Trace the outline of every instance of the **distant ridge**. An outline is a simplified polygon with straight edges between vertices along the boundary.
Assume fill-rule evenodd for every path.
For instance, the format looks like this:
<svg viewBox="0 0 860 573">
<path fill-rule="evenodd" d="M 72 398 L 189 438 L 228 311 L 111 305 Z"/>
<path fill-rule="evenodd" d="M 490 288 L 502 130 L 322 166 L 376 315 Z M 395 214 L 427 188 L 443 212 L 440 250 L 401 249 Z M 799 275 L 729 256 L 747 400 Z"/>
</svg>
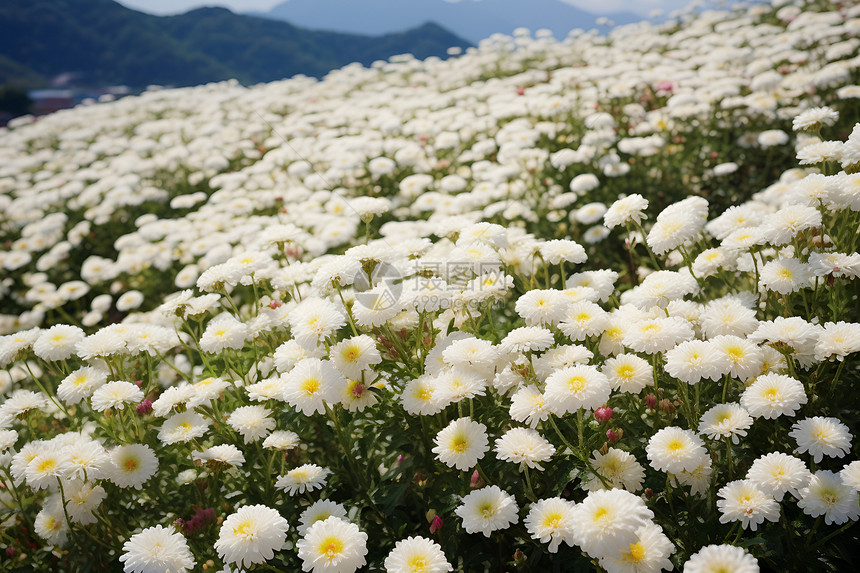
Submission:
<svg viewBox="0 0 860 573">
<path fill-rule="evenodd" d="M 381 34 L 410 28 L 429 20 L 435 21 L 445 28 L 474 43 L 495 33 L 509 34 L 517 27 L 526 27 L 534 31 L 540 28 L 550 29 L 556 38 L 562 39 L 574 28 L 590 29 L 595 27 L 597 16 L 560 0 L 463 0 L 455 2 L 444 0 L 287 0 L 261 15 L 288 21 L 298 26 L 353 33 Z M 629 12 L 621 12 L 610 17 L 618 25 L 642 20 L 642 16 Z"/>
<path fill-rule="evenodd" d="M 366 64 L 398 54 L 411 53 L 420 59 L 433 55 L 444 57 L 450 46 L 469 47 L 469 43 L 436 24 L 423 22 L 409 30 L 377 37 L 303 29 L 285 22 L 234 13 L 224 8 L 201 8 L 181 15 L 160 17 L 131 10 L 111 0 L 4 0 L 0 5 L 0 84 L 18 84 L 35 87 L 60 74 L 71 72 L 93 84 L 123 84 L 136 87 L 154 84 L 185 86 L 233 78 L 247 84 L 276 80 L 302 73 L 319 77 L 331 70 L 353 62 Z"/>
</svg>

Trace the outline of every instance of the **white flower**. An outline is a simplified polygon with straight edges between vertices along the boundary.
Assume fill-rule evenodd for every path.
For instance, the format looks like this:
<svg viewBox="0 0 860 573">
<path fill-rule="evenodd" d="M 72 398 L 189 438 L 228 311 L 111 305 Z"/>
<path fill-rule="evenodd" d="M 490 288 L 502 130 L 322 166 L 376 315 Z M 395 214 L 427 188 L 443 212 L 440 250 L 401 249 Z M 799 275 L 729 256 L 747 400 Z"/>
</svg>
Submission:
<svg viewBox="0 0 860 573">
<path fill-rule="evenodd" d="M 604 556 L 599 559 L 600 565 L 608 571 L 615 573 L 658 573 L 663 570 L 671 571 L 674 565 L 668 558 L 675 550 L 674 545 L 664 533 L 661 527 L 655 524 L 647 524 L 635 530 L 637 541 L 621 551 L 617 556 L 613 555 Z"/>
<path fill-rule="evenodd" d="M 704 443 L 692 431 L 670 426 L 660 430 L 651 436 L 646 447 L 646 453 L 652 467 L 656 470 L 674 474 L 684 471 L 692 471 L 702 463 L 702 458 L 707 456 L 707 452 L 704 447 Z"/>
<path fill-rule="evenodd" d="M 574 531 L 574 539 L 583 551 L 596 558 L 612 556 L 629 549 L 630 545 L 637 543 L 638 539 L 637 532 L 639 528 L 648 525 L 654 517 L 653 513 L 638 496 L 624 490 L 612 489 L 590 492 L 582 502 L 573 508 L 573 519 L 577 526 Z"/>
<path fill-rule="evenodd" d="M 262 406 L 255 405 L 239 407 L 231 413 L 227 418 L 226 423 L 243 436 L 244 443 L 247 444 L 262 438 L 275 428 L 276 423 L 274 419 L 268 416 L 272 415 L 272 411 Z"/>
<path fill-rule="evenodd" d="M 847 426 L 836 418 L 816 416 L 799 421 L 793 425 L 789 435 L 797 441 L 798 445 L 797 452 L 802 453 L 808 453 L 813 456 L 814 463 L 819 463 L 825 456 L 841 458 L 850 451 L 852 436 Z"/>
<path fill-rule="evenodd" d="M 83 330 L 75 326 L 59 324 L 43 331 L 39 335 L 33 344 L 33 351 L 35 355 L 48 361 L 60 360 L 69 358 L 75 351 L 76 345 L 85 338 L 85 334 Z"/>
<path fill-rule="evenodd" d="M 638 194 L 632 194 L 612 204 L 604 215 L 604 226 L 610 229 L 620 225 L 625 225 L 631 222 L 640 223 L 642 219 L 646 218 L 644 211 L 648 206 L 648 201 L 642 196 Z"/>
<path fill-rule="evenodd" d="M 739 443 L 739 436 L 747 436 L 746 430 L 753 424 L 753 419 L 745 409 L 735 403 L 718 404 L 707 411 L 702 415 L 699 426 L 699 433 L 707 436 L 711 439 L 716 440 L 723 438 L 731 438 L 735 444 Z"/>
<path fill-rule="evenodd" d="M 608 401 L 610 393 L 610 386 L 607 377 L 592 366 L 584 365 L 576 365 L 558 370 L 549 376 L 546 381 L 546 388 L 544 394 L 549 410 L 559 416 L 582 409 L 596 409 Z"/>
<path fill-rule="evenodd" d="M 159 525 L 145 529 L 132 536 L 123 545 L 123 553 L 118 560 L 124 563 L 124 573 L 151 573 L 160 572 L 183 573 L 194 567 L 196 563 L 184 537 L 172 529 Z"/>
<path fill-rule="evenodd" d="M 343 505 L 330 500 L 318 500 L 304 510 L 299 517 L 299 525 L 296 529 L 300 535 L 304 536 L 310 526 L 319 521 L 322 521 L 330 517 L 346 518 L 347 512 Z"/>
<path fill-rule="evenodd" d="M 765 493 L 772 496 L 778 501 L 782 501 L 784 495 L 787 491 L 798 497 L 800 489 L 806 486 L 811 476 L 804 462 L 797 458 L 781 452 L 771 452 L 753 461 L 747 474 L 747 479 L 752 482 Z"/>
<path fill-rule="evenodd" d="M 483 456 L 489 448 L 489 443 L 485 425 L 471 420 L 468 416 L 453 421 L 440 431 L 434 439 L 435 446 L 432 451 L 440 461 L 450 467 L 454 467 L 460 470 L 467 470 L 473 467 Z"/>
<path fill-rule="evenodd" d="M 242 506 L 222 522 L 218 538 L 214 545 L 219 557 L 227 564 L 236 564 L 241 567 L 248 567 L 256 563 L 262 563 L 274 556 L 274 552 L 281 550 L 286 539 L 286 532 L 289 527 L 287 521 L 275 510 L 264 505 Z"/>
<path fill-rule="evenodd" d="M 521 428 L 512 428 L 495 441 L 495 446 L 494 450 L 500 460 L 526 465 L 530 468 L 541 470 L 540 462 L 547 462 L 555 452 L 554 446 L 533 429 Z"/>
<path fill-rule="evenodd" d="M 818 470 L 811 478 L 807 486 L 800 491 L 798 506 L 803 509 L 804 513 L 813 517 L 824 516 L 826 525 L 835 524 L 840 525 L 850 520 L 857 521 L 860 517 L 860 507 L 857 490 L 843 483 L 839 475 L 827 470 Z"/>
<path fill-rule="evenodd" d="M 689 560 L 685 563 L 683 573 L 759 573 L 759 567 L 755 558 L 746 552 L 743 548 L 729 545 L 708 545 L 691 556 Z"/>
<path fill-rule="evenodd" d="M 556 553 L 560 544 L 564 541 L 568 546 L 573 546 L 575 524 L 573 518 L 574 503 L 557 497 L 540 500 L 532 505 L 524 522 L 527 529 L 533 538 L 545 543 L 549 543 L 547 550 L 551 553 Z"/>
<path fill-rule="evenodd" d="M 644 359 L 634 354 L 620 354 L 614 357 L 607 359 L 604 363 L 602 372 L 606 375 L 613 390 L 630 393 L 637 394 L 647 386 L 653 385 L 653 367 Z"/>
<path fill-rule="evenodd" d="M 365 565 L 367 534 L 359 530 L 357 526 L 341 518 L 333 516 L 324 520 L 313 523 L 307 530 L 303 538 L 297 542 L 298 555 L 303 561 L 302 570 L 317 573 L 352 573 L 360 567 Z"/>
<path fill-rule="evenodd" d="M 462 504 L 455 509 L 455 514 L 462 518 L 463 526 L 467 533 L 482 533 L 485 537 L 489 537 L 493 531 L 504 529 L 518 521 L 518 508 L 514 497 L 496 486 L 488 486 L 471 492 L 463 498 Z"/>
<path fill-rule="evenodd" d="M 132 487 L 139 490 L 156 472 L 158 468 L 158 460 L 154 452 L 149 446 L 141 444 L 132 444 L 114 447 L 110 454 L 112 465 L 109 471 L 109 479 L 120 488 Z"/>
<path fill-rule="evenodd" d="M 602 489 L 625 489 L 632 492 L 636 492 L 640 490 L 645 477 L 645 471 L 632 454 L 616 448 L 608 448 L 605 454 L 593 450 L 590 465 L 595 476 L 583 484 L 583 490 L 594 491 Z"/>
<path fill-rule="evenodd" d="M 384 562 L 386 573 L 444 573 L 453 571 L 453 567 L 447 560 L 441 546 L 434 541 L 421 537 L 410 537 L 397 542 L 394 549 L 389 553 Z"/>
<path fill-rule="evenodd" d="M 325 483 L 325 479 L 332 471 L 314 464 L 305 464 L 287 472 L 284 476 L 279 476 L 275 484 L 275 487 L 283 490 L 290 495 L 300 494 L 322 488 Z"/>
<path fill-rule="evenodd" d="M 720 522 L 725 523 L 733 521 L 740 521 L 743 528 L 749 528 L 753 531 L 757 531 L 757 526 L 765 520 L 775 522 L 779 520 L 779 505 L 773 498 L 757 487 L 755 483 L 750 480 L 738 480 L 729 483 L 719 490 L 717 505 L 721 513 Z"/>
<path fill-rule="evenodd" d="M 136 385 L 126 381 L 113 381 L 105 384 L 97 388 L 93 393 L 91 398 L 91 402 L 93 410 L 101 412 L 109 408 L 113 408 L 118 410 L 122 410 L 126 404 L 136 404 L 142 401 L 144 397 L 143 392 Z"/>
<path fill-rule="evenodd" d="M 782 415 L 794 416 L 801 406 L 807 403 L 807 398 L 802 383 L 795 379 L 785 375 L 769 373 L 757 377 L 753 383 L 745 389 L 740 399 L 740 403 L 754 418 L 763 417 L 767 419 L 774 419 Z"/>
</svg>

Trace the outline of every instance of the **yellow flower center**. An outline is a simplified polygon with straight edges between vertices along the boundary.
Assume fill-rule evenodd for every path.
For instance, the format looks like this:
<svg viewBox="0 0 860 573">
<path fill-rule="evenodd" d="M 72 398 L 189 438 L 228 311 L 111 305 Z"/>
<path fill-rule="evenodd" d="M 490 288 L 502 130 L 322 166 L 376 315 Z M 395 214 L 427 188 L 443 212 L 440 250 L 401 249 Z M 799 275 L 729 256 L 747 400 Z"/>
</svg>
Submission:
<svg viewBox="0 0 860 573">
<path fill-rule="evenodd" d="M 628 559 L 630 562 L 637 563 L 641 561 L 645 558 L 646 552 L 644 547 L 640 541 L 634 544 L 630 544 L 629 549 L 629 555 Z"/>
<path fill-rule="evenodd" d="M 547 514 L 544 518 L 543 523 L 544 527 L 555 529 L 558 528 L 564 516 L 559 512 L 553 512 Z"/>
<path fill-rule="evenodd" d="M 129 458 L 123 463 L 123 467 L 126 472 L 131 472 L 136 471 L 139 467 L 139 461 L 133 458 Z"/>
<path fill-rule="evenodd" d="M 233 535 L 240 538 L 245 539 L 250 539 L 254 537 L 254 532 L 252 529 L 252 524 L 251 520 L 247 519 L 236 525 L 233 529 Z"/>
<path fill-rule="evenodd" d="M 634 368 L 629 365 L 623 365 L 617 368 L 616 373 L 617 377 L 628 381 L 632 379 L 634 372 Z"/>
<path fill-rule="evenodd" d="M 307 396 L 311 396 L 318 392 L 320 387 L 320 381 L 315 378 L 308 378 L 301 383 L 301 387 L 304 391 Z"/>
<path fill-rule="evenodd" d="M 569 388 L 572 392 L 578 392 L 582 391 L 585 386 L 586 382 L 584 377 L 580 376 L 573 376 L 568 380 L 568 384 Z"/>
<path fill-rule="evenodd" d="M 427 561 L 424 556 L 420 555 L 416 555 L 411 558 L 407 563 L 408 570 L 412 573 L 426 573 L 428 570 L 428 565 Z"/>
</svg>

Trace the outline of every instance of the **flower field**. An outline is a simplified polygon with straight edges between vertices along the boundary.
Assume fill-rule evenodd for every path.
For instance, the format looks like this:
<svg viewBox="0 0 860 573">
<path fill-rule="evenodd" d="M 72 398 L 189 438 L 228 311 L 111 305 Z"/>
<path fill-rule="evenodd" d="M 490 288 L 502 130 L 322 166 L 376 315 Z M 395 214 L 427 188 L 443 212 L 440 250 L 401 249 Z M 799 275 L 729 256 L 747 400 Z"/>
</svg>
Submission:
<svg viewBox="0 0 860 573">
<path fill-rule="evenodd" d="M 493 38 L 448 60 L 400 57 L 365 68 L 350 65 L 319 80 L 303 77 L 250 87 L 227 83 L 161 91 L 13 122 L 0 136 L 0 570 L 64 572 L 304 571 L 331 572 L 560 571 L 657 572 L 854 571 L 858 565 L 860 347 L 860 5 L 776 0 L 771 4 L 696 14 L 658 26 L 645 23 L 615 29 L 607 36 L 574 31 L 564 42 L 527 31 Z"/>
</svg>

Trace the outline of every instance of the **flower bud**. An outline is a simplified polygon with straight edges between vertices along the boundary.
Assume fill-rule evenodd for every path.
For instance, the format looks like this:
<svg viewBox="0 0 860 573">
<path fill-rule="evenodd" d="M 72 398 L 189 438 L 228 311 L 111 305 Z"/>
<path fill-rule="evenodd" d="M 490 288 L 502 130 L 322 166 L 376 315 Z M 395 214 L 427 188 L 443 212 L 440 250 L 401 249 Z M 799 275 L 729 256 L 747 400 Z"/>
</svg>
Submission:
<svg viewBox="0 0 860 573">
<path fill-rule="evenodd" d="M 479 473 L 476 468 L 473 472 L 470 479 L 470 488 L 475 489 L 483 488 L 486 484 L 482 478 L 481 478 Z"/>
<path fill-rule="evenodd" d="M 145 400 L 136 406 L 136 411 L 138 416 L 142 417 L 151 414 L 153 410 L 152 403 L 150 400 Z"/>
<path fill-rule="evenodd" d="M 623 430 L 619 428 L 617 429 L 613 429 L 607 430 L 606 435 L 609 442 L 613 444 L 617 442 L 622 438 L 623 434 Z"/>
<path fill-rule="evenodd" d="M 432 520 L 430 527 L 430 532 L 431 534 L 435 533 L 441 529 L 444 523 L 442 519 L 437 515 L 435 515 Z"/>
<path fill-rule="evenodd" d="M 610 420 L 613 416 L 613 412 L 611 408 L 604 406 L 595 410 L 594 415 L 595 419 L 602 422 Z"/>
<path fill-rule="evenodd" d="M 657 406 L 657 398 L 654 394 L 650 393 L 645 398 L 645 403 L 647 408 L 651 410 L 655 410 Z"/>
<path fill-rule="evenodd" d="M 670 415 L 674 414 L 675 410 L 675 406 L 669 399 L 665 398 L 659 401 L 658 408 L 659 406 L 660 410 Z"/>
</svg>

